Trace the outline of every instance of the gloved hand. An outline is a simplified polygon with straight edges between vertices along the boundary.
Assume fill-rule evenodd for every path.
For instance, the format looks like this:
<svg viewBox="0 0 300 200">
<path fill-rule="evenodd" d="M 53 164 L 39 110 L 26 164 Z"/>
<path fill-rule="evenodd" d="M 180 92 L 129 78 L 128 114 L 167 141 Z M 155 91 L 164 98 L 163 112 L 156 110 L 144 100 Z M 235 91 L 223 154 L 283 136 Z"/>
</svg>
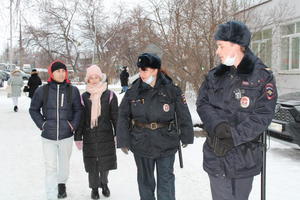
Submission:
<svg viewBox="0 0 300 200">
<path fill-rule="evenodd" d="M 185 148 L 189 145 L 187 144 L 182 144 L 182 147 Z"/>
<path fill-rule="evenodd" d="M 75 141 L 75 145 L 76 144 L 78 150 L 82 150 L 83 144 L 83 142 L 81 141 Z"/>
<path fill-rule="evenodd" d="M 215 127 L 215 134 L 214 136 L 219 138 L 222 139 L 228 138 L 232 138 L 230 126 L 228 123 L 224 122 L 223 122 L 219 124 Z"/>
<path fill-rule="evenodd" d="M 234 146 L 234 144 L 231 132 L 230 125 L 224 121 L 216 126 L 213 137 L 210 138 L 209 143 L 214 152 L 217 156 L 225 156 L 227 152 L 233 148 Z"/>
<path fill-rule="evenodd" d="M 234 146 L 233 139 L 231 138 L 221 139 L 217 137 L 215 137 L 213 142 L 214 144 L 213 150 L 216 155 L 219 156 L 225 156 L 227 152 L 233 148 Z"/>
<path fill-rule="evenodd" d="M 124 152 L 127 156 L 128 154 L 129 149 L 126 147 L 122 147 L 121 149 L 123 152 L 123 154 Z"/>
</svg>

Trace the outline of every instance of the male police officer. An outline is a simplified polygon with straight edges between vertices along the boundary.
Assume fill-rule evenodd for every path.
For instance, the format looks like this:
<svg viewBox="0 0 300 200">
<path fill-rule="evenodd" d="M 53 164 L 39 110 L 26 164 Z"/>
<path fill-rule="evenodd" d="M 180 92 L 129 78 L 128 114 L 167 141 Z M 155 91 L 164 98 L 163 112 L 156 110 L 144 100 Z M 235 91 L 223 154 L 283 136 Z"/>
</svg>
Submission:
<svg viewBox="0 0 300 200">
<path fill-rule="evenodd" d="M 203 122 L 205 130 L 209 133 L 203 148 L 204 156 L 204 170 L 208 173 L 210 180 L 212 196 L 214 200 L 246 200 L 251 192 L 253 179 L 254 176 L 259 174 L 262 166 L 262 145 L 258 139 L 267 128 L 273 117 L 277 97 L 275 81 L 271 71 L 263 64 L 261 60 L 254 55 L 248 47 L 249 46 L 251 34 L 245 24 L 235 21 L 230 21 L 226 23 L 219 25 L 215 37 L 216 42 L 218 47 L 216 53 L 220 58 L 222 64 L 211 70 L 208 74 L 200 89 L 197 101 L 197 111 Z"/>
</svg>

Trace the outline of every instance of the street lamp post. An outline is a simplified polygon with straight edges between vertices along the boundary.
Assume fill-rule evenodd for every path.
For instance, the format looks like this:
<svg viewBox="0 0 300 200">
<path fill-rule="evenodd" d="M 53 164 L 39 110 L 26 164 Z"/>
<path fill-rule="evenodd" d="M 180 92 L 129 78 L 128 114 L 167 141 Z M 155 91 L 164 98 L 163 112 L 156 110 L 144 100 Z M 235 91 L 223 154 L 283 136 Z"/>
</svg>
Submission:
<svg viewBox="0 0 300 200">
<path fill-rule="evenodd" d="M 9 57 L 9 61 L 11 65 L 12 63 L 12 55 L 13 57 L 12 52 L 12 8 L 13 0 L 10 0 L 10 42 Z"/>
</svg>

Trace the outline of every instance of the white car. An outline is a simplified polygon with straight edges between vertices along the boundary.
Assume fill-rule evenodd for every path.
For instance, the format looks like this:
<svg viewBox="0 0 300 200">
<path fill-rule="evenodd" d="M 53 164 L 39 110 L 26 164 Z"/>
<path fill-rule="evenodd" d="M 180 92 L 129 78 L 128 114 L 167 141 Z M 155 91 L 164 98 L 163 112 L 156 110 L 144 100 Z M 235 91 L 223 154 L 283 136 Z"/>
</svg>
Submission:
<svg viewBox="0 0 300 200">
<path fill-rule="evenodd" d="M 23 71 L 26 73 L 30 73 L 31 71 L 31 65 L 29 64 L 23 64 Z"/>
</svg>

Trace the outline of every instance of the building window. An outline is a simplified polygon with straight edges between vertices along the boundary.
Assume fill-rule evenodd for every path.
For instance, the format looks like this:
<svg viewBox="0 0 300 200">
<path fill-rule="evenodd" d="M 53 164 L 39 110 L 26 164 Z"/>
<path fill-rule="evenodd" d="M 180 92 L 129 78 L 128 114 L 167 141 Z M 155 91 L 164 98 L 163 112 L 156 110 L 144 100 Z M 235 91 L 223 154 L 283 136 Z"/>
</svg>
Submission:
<svg viewBox="0 0 300 200">
<path fill-rule="evenodd" d="M 272 29 L 265 29 L 267 30 L 260 31 L 253 34 L 252 38 L 252 42 L 251 44 L 253 52 L 263 61 L 266 66 L 271 67 L 272 67 Z"/>
<path fill-rule="evenodd" d="M 281 54 L 281 65 L 280 69 L 283 70 L 299 70 L 300 68 L 300 22 L 281 26 L 281 48 L 280 46 Z"/>
</svg>

